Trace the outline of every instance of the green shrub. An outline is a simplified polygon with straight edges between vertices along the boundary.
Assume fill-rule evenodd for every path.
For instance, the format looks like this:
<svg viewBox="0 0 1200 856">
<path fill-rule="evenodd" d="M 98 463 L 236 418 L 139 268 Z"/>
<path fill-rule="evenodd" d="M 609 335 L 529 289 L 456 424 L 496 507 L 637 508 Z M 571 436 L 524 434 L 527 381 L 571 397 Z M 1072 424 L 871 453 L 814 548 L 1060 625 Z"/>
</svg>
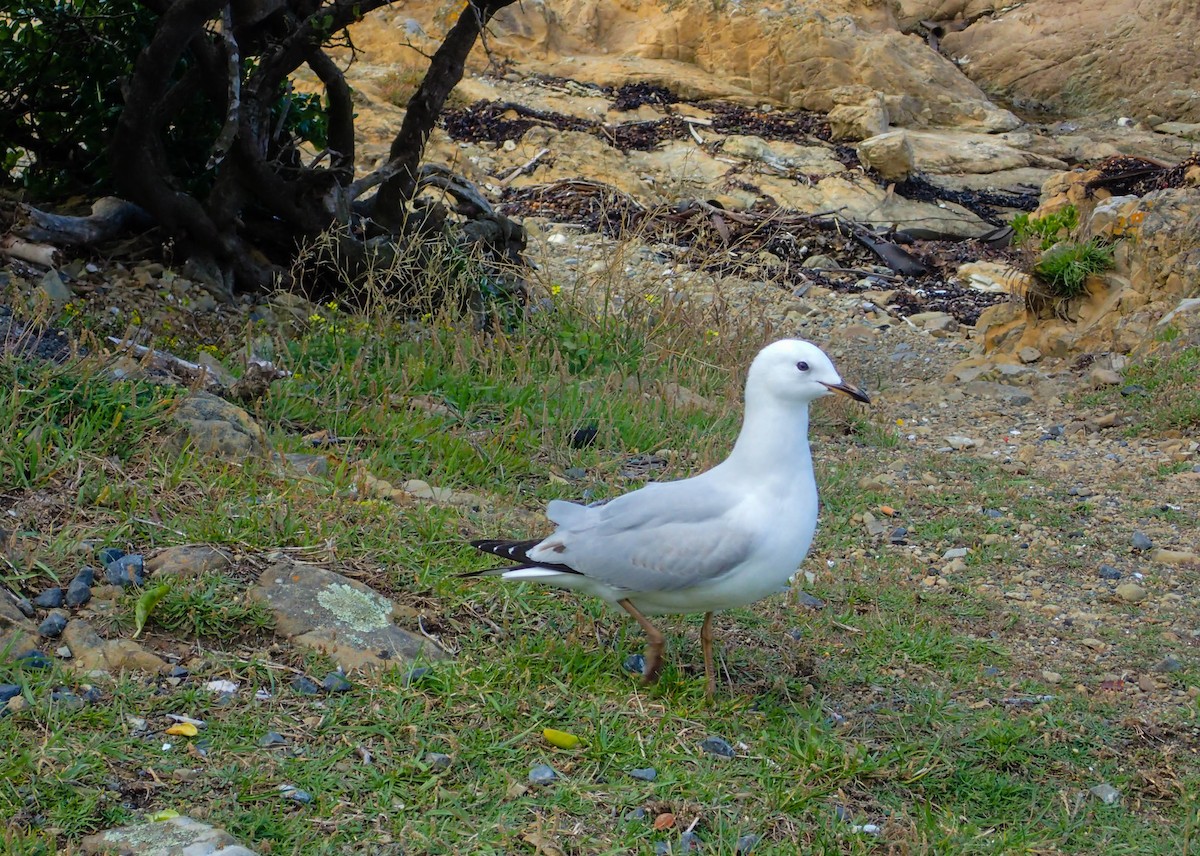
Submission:
<svg viewBox="0 0 1200 856">
<path fill-rule="evenodd" d="M 1014 243 L 1018 245 L 1029 243 L 1035 239 L 1040 250 L 1047 250 L 1060 240 L 1066 237 L 1078 226 L 1079 218 L 1078 211 L 1075 206 L 1069 205 L 1043 218 L 1033 218 L 1023 213 L 1016 216 L 1011 223 L 1014 230 Z"/>
<path fill-rule="evenodd" d="M 1067 299 L 1083 294 L 1088 276 L 1113 268 L 1114 249 L 1095 237 L 1083 243 L 1065 242 L 1055 244 L 1045 251 L 1034 268 L 1034 273 L 1045 282 L 1054 296 Z"/>
</svg>

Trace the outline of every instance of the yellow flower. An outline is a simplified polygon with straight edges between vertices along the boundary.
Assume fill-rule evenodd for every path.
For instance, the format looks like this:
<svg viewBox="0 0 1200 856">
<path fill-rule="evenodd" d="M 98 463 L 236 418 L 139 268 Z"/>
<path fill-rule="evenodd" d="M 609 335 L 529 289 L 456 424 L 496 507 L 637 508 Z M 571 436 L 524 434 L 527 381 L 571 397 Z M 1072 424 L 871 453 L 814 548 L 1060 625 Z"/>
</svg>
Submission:
<svg viewBox="0 0 1200 856">
<path fill-rule="evenodd" d="M 562 290 L 562 286 L 557 284 L 553 284 L 550 289 L 552 295 L 556 296 L 560 294 Z"/>
<path fill-rule="evenodd" d="M 712 329 L 707 329 L 705 335 L 707 340 L 714 340 L 720 337 L 719 331 Z"/>
<path fill-rule="evenodd" d="M 654 305 L 658 300 L 658 295 L 650 294 L 644 294 L 643 297 L 646 302 L 650 305 Z"/>
</svg>

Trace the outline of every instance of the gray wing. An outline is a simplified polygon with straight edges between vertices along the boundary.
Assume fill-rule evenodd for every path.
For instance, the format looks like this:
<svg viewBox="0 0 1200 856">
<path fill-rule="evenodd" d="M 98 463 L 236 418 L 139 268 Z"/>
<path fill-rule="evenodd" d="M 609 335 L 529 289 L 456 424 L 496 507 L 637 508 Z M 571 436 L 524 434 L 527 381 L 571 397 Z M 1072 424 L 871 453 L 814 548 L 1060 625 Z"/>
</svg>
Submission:
<svg viewBox="0 0 1200 856">
<path fill-rule="evenodd" d="M 555 502 L 549 510 L 551 518 L 561 524 L 556 532 L 528 552 L 531 559 L 566 565 L 583 575 L 615 587 L 635 592 L 670 591 L 687 588 L 718 578 L 742 563 L 752 552 L 757 533 L 738 523 L 735 511 L 739 499 L 726 495 L 698 492 L 693 484 L 686 492 L 674 488 L 678 483 L 653 484 L 594 509 Z"/>
</svg>

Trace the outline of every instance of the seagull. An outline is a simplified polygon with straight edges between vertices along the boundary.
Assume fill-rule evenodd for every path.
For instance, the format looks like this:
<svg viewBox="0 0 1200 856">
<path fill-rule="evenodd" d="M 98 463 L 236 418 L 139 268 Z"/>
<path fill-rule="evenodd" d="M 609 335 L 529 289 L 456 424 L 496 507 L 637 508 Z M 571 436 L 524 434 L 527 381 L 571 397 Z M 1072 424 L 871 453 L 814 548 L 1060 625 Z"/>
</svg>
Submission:
<svg viewBox="0 0 1200 856">
<path fill-rule="evenodd" d="M 536 582 L 592 596 L 622 608 L 641 626 L 647 640 L 643 685 L 658 680 L 666 637 L 646 616 L 704 612 L 701 639 L 709 698 L 715 694 L 712 622 L 714 613 L 745 605 L 784 590 L 810 548 L 817 524 L 818 500 L 808 436 L 810 402 L 836 392 L 869 404 L 868 394 L 844 382 L 822 349 L 802 339 L 783 339 L 764 347 L 753 360 L 746 379 L 744 416 L 740 434 L 728 458 L 708 471 L 687 479 L 651 483 L 602 504 L 582 505 L 557 499 L 548 504 L 546 515 L 558 527 L 546 538 L 527 540 L 474 540 L 472 547 L 518 564 L 463 574 L 468 577 L 497 575 L 507 580 Z"/>
</svg>

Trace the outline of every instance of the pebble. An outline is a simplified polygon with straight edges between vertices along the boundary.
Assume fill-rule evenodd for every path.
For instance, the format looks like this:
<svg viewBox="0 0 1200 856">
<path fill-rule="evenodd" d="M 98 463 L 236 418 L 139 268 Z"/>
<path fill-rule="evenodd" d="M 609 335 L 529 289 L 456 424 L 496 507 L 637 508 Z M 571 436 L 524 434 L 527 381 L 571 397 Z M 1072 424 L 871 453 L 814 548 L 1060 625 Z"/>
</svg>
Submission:
<svg viewBox="0 0 1200 856">
<path fill-rule="evenodd" d="M 819 610 L 824 608 L 825 604 L 823 600 L 805 592 L 800 592 L 797 599 L 799 605 L 815 610 Z"/>
<path fill-rule="evenodd" d="M 800 628 L 793 628 L 788 631 L 788 636 L 794 641 L 799 642 L 803 640 L 804 636 L 804 631 Z"/>
<path fill-rule="evenodd" d="M 1090 793 L 1106 805 L 1115 805 L 1121 801 L 1121 793 L 1114 787 L 1107 783 L 1102 783 L 1089 789 Z"/>
<path fill-rule="evenodd" d="M 1158 549 L 1151 555 L 1151 559 L 1155 562 L 1163 564 L 1181 565 L 1188 564 L 1200 564 L 1200 554 L 1189 551 L 1178 550 Z"/>
<path fill-rule="evenodd" d="M 424 761 L 433 771 L 443 771 L 449 768 L 452 763 L 452 759 L 450 755 L 436 752 L 428 752 L 424 757 Z"/>
<path fill-rule="evenodd" d="M 889 541 L 893 544 L 898 545 L 902 545 L 906 544 L 906 540 L 908 535 L 908 531 L 906 527 L 896 527 L 889 535 Z"/>
<path fill-rule="evenodd" d="M 125 554 L 115 561 L 108 564 L 105 570 L 106 578 L 111 573 L 118 579 L 125 578 L 129 582 L 118 582 L 112 579 L 108 580 L 114 584 L 125 586 L 131 583 L 140 587 L 145 581 L 145 574 L 144 557 L 140 554 Z"/>
<path fill-rule="evenodd" d="M 13 661 L 16 665 L 26 668 L 39 669 L 51 668 L 53 662 L 47 655 L 42 652 L 35 649 L 31 649 L 15 657 Z"/>
<path fill-rule="evenodd" d="M 52 613 L 39 625 L 38 632 L 41 636 L 49 638 L 56 638 L 60 636 L 65 628 L 68 622 L 67 616 L 58 611 Z"/>
<path fill-rule="evenodd" d="M 586 478 L 587 474 L 587 470 L 582 467 L 569 467 L 564 472 L 564 476 L 569 479 L 577 481 Z"/>
<path fill-rule="evenodd" d="M 955 450 L 963 450 L 973 448 L 977 446 L 977 441 L 968 437 L 960 435 L 953 435 L 946 437 L 946 441 L 951 448 Z"/>
<path fill-rule="evenodd" d="M 258 742 L 259 746 L 265 748 L 280 746 L 286 745 L 287 741 L 281 734 L 275 731 L 268 731 Z"/>
<path fill-rule="evenodd" d="M 51 693 L 51 702 L 67 710 L 79 710 L 85 706 L 85 701 L 73 692 L 64 688 L 61 688 Z"/>
<path fill-rule="evenodd" d="M 344 693 L 352 690 L 352 684 L 341 673 L 335 672 L 331 672 L 326 676 L 322 682 L 322 687 L 326 692 L 333 693 Z"/>
<path fill-rule="evenodd" d="M 22 690 L 21 686 L 16 684 L 0 684 L 0 706 L 5 704 L 12 698 L 21 694 Z"/>
<path fill-rule="evenodd" d="M 1143 533 L 1139 531 L 1133 534 L 1131 541 L 1133 549 L 1141 551 L 1149 550 L 1153 547 L 1153 543 L 1150 538 Z"/>
<path fill-rule="evenodd" d="M 118 561 L 126 555 L 124 551 L 118 548 L 112 547 L 107 547 L 99 550 L 97 555 L 100 563 L 107 567 L 108 565 Z"/>
<path fill-rule="evenodd" d="M 969 551 L 967 547 L 958 547 L 947 550 L 943 555 L 942 559 L 947 560 L 962 558 L 968 555 Z"/>
<path fill-rule="evenodd" d="M 636 674 L 643 674 L 645 669 L 645 660 L 643 654 L 633 654 L 626 657 L 623 663 L 623 668 L 627 671 Z"/>
<path fill-rule="evenodd" d="M 1116 587 L 1116 595 L 1122 600 L 1128 603 L 1139 603 L 1147 597 L 1147 593 L 1144 588 L 1134 583 L 1124 583 Z"/>
<path fill-rule="evenodd" d="M 279 789 L 283 798 L 292 801 L 303 804 L 308 804 L 313 801 L 313 797 L 308 792 L 291 785 L 280 785 Z"/>
<path fill-rule="evenodd" d="M 647 815 L 645 808 L 641 807 L 637 807 L 623 814 L 623 820 L 628 821 L 644 821 Z"/>
<path fill-rule="evenodd" d="M 630 771 L 629 775 L 636 779 L 648 782 L 653 782 L 657 777 L 657 772 L 655 768 L 651 767 L 645 768 L 636 768 Z"/>
<path fill-rule="evenodd" d="M 28 618 L 33 618 L 36 613 L 32 603 L 26 598 L 13 595 L 13 602 L 21 613 Z"/>
<path fill-rule="evenodd" d="M 587 425 L 576 429 L 570 434 L 570 444 L 572 448 L 579 449 L 590 447 L 595 441 L 598 433 L 598 426 L 594 425 Z"/>
<path fill-rule="evenodd" d="M 528 777 L 529 782 L 534 785 L 547 785 L 557 780 L 558 776 L 557 772 L 551 767 L 545 764 L 540 764 L 534 766 L 530 771 Z"/>
<path fill-rule="evenodd" d="M 418 667 L 410 670 L 403 678 L 402 685 L 407 687 L 417 682 L 430 673 L 430 668 L 426 667 Z"/>
<path fill-rule="evenodd" d="M 65 604 L 70 607 L 78 607 L 84 605 L 90 601 L 92 595 L 90 582 L 86 582 L 78 575 L 69 585 L 66 592 L 65 600 Z"/>
<path fill-rule="evenodd" d="M 659 840 L 655 844 L 655 856 L 668 856 L 671 852 L 671 846 L 668 842 Z"/>
<path fill-rule="evenodd" d="M 699 745 L 704 752 L 721 757 L 728 758 L 733 758 L 735 755 L 735 750 L 727 741 L 720 737 L 716 736 L 709 736 L 702 741 Z"/>
<path fill-rule="evenodd" d="M 122 587 L 128 587 L 132 582 L 127 568 L 118 562 L 106 566 L 104 573 L 104 578 L 109 584 Z"/>
<path fill-rule="evenodd" d="M 688 854 L 694 852 L 698 852 L 700 848 L 700 843 L 697 835 L 694 832 L 686 831 L 680 837 L 678 852 L 682 854 Z"/>
<path fill-rule="evenodd" d="M 64 592 L 62 588 L 54 587 L 46 590 L 33 599 L 33 604 L 39 608 L 50 609 L 61 607 L 64 601 Z"/>
<path fill-rule="evenodd" d="M 1106 564 L 1100 564 L 1098 571 L 1098 575 L 1101 579 L 1112 580 L 1116 580 L 1120 579 L 1122 575 L 1120 571 L 1114 567 Z"/>
<path fill-rule="evenodd" d="M 737 841 L 735 849 L 735 856 L 746 856 L 751 853 L 760 840 L 760 836 L 753 834 L 744 834 Z"/>
<path fill-rule="evenodd" d="M 1048 683 L 1057 684 L 1063 680 L 1063 676 L 1059 673 L 1047 670 L 1042 670 L 1041 675 L 1042 679 Z"/>
<path fill-rule="evenodd" d="M 1120 391 L 1123 396 L 1129 396 L 1138 395 L 1144 393 L 1146 389 L 1142 386 L 1137 384 L 1130 384 L 1123 387 Z"/>
<path fill-rule="evenodd" d="M 1161 673 L 1172 673 L 1181 671 L 1183 668 L 1182 664 L 1174 655 L 1167 655 L 1164 659 L 1155 665 L 1152 670 Z"/>
<path fill-rule="evenodd" d="M 174 665 L 171 669 L 168 674 L 169 677 L 181 679 L 189 676 L 190 672 L 187 668 L 180 665 Z"/>
<path fill-rule="evenodd" d="M 304 675 L 295 675 L 291 681 L 291 685 L 294 691 L 302 695 L 315 695 L 319 693 L 321 688 L 316 682 Z"/>
</svg>

